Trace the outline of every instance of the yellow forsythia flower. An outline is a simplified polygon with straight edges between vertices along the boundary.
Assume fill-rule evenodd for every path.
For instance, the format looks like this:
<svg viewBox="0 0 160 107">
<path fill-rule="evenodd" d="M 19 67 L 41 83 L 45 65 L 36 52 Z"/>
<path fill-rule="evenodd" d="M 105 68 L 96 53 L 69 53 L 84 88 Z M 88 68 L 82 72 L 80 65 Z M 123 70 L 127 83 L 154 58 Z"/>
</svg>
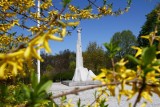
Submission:
<svg viewBox="0 0 160 107">
<path fill-rule="evenodd" d="M 150 97 L 149 92 L 145 91 L 144 90 L 141 94 L 142 97 L 148 101 L 152 102 L 151 95 Z"/>
<path fill-rule="evenodd" d="M 138 47 L 134 46 L 130 47 L 134 49 L 138 51 L 137 52 L 135 56 L 136 57 L 137 57 L 142 54 L 142 49 Z"/>
<path fill-rule="evenodd" d="M 80 22 L 78 21 L 76 22 L 70 22 L 66 24 L 69 26 L 78 26 Z"/>
</svg>

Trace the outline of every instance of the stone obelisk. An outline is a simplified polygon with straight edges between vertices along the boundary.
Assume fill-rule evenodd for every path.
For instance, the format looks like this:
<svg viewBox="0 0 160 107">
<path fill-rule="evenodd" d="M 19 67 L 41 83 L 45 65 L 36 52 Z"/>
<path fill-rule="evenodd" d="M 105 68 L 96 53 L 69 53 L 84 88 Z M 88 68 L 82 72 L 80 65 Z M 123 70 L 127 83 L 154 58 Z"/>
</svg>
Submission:
<svg viewBox="0 0 160 107">
<path fill-rule="evenodd" d="M 91 81 L 93 77 L 97 76 L 90 70 L 88 72 L 88 69 L 83 67 L 83 63 L 82 50 L 81 35 L 81 33 L 82 29 L 80 28 L 79 27 L 77 31 L 78 35 L 77 43 L 76 50 L 76 67 L 73 79 L 71 80 L 74 81 Z"/>
<path fill-rule="evenodd" d="M 83 63 L 82 50 L 81 37 L 81 33 L 82 29 L 80 27 L 77 31 L 78 35 L 77 43 L 76 50 L 77 48 L 76 53 L 76 68 L 83 67 Z"/>
</svg>

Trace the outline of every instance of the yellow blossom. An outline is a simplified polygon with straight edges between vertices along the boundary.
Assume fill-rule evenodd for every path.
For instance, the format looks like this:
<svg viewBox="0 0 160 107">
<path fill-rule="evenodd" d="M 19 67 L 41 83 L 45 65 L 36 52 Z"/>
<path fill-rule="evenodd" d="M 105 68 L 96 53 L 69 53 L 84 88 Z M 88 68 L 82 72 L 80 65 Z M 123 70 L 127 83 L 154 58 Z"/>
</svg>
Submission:
<svg viewBox="0 0 160 107">
<path fill-rule="evenodd" d="M 146 76 L 147 82 L 155 83 L 160 81 L 159 80 L 157 77 L 158 76 L 160 76 L 159 73 L 154 72 L 156 71 L 150 71 L 152 72 L 148 72 Z"/>
<path fill-rule="evenodd" d="M 152 101 L 151 97 L 148 92 L 145 91 L 144 90 L 141 94 L 142 97 L 148 101 L 152 102 Z"/>
<path fill-rule="evenodd" d="M 138 47 L 134 46 L 130 47 L 136 50 L 137 50 L 135 57 L 137 57 L 142 54 L 142 49 Z"/>
<path fill-rule="evenodd" d="M 69 26 L 78 26 L 80 22 L 78 21 L 76 22 L 70 22 L 66 24 Z"/>
<path fill-rule="evenodd" d="M 148 39 L 150 44 L 151 45 L 152 45 L 154 40 L 155 40 L 156 36 L 156 32 L 151 32 L 149 35 L 141 36 L 141 38 Z"/>
<path fill-rule="evenodd" d="M 139 107 L 146 107 L 146 102 L 145 102 Z"/>
<path fill-rule="evenodd" d="M 3 63 L 0 67 L 0 78 L 4 78 L 5 66 L 6 68 L 7 63 Z"/>
<path fill-rule="evenodd" d="M 61 32 L 61 36 L 64 37 L 65 36 L 67 32 L 66 33 L 66 29 L 67 28 L 63 27 Z"/>
</svg>

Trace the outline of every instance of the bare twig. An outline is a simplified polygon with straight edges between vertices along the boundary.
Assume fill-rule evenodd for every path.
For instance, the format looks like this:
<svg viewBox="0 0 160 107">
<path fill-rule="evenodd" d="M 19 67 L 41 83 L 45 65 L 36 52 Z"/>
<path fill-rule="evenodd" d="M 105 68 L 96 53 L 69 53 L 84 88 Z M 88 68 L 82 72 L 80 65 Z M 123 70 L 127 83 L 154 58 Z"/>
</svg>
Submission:
<svg viewBox="0 0 160 107">
<path fill-rule="evenodd" d="M 17 24 L 15 25 L 23 28 L 30 29 L 28 27 L 24 25 L 19 25 Z M 2 19 L 9 23 L 12 22 L 10 21 L 5 18 Z M 3 14 L 7 14 L 6 13 L 0 10 L 0 12 L 2 12 Z"/>
<path fill-rule="evenodd" d="M 96 8 L 100 8 L 95 4 L 96 0 L 93 2 L 90 0 L 88 0 L 88 2 L 95 6 Z"/>
<path fill-rule="evenodd" d="M 76 94 L 76 95 L 80 92 L 92 89 L 96 88 L 101 87 L 112 85 L 118 85 L 122 83 L 118 81 L 117 82 L 113 82 L 106 84 L 96 85 L 83 88 L 76 88 L 70 91 L 61 93 L 61 94 L 56 95 L 50 98 L 52 98 L 53 99 L 68 95 L 72 94 Z M 128 83 L 132 83 L 143 84 L 142 81 L 139 81 L 136 79 L 133 80 L 125 82 Z M 146 85 L 157 87 L 159 87 L 159 85 L 153 84 L 149 83 L 151 84 L 147 84 L 146 82 Z"/>
<path fill-rule="evenodd" d="M 104 91 L 104 89 L 101 94 L 89 105 L 92 105 L 103 95 Z"/>
<path fill-rule="evenodd" d="M 144 77 L 143 80 L 142 85 L 138 93 L 138 95 L 134 104 L 133 107 L 137 107 L 136 106 L 139 101 L 141 97 L 141 93 L 142 93 L 145 87 L 145 83 L 146 79 Z"/>
<path fill-rule="evenodd" d="M 21 12 L 16 11 L 14 7 L 9 7 L 10 11 L 11 9 L 12 11 L 17 13 L 18 14 L 30 19 L 34 22 L 37 23 L 33 18 L 28 15 L 27 15 L 23 13 L 19 13 Z"/>
<path fill-rule="evenodd" d="M 102 87 L 110 85 L 120 84 L 120 82 L 114 82 L 109 84 L 104 84 L 92 86 L 87 87 L 83 88 L 76 88 L 70 91 L 56 95 L 51 98 L 53 99 L 58 98 L 64 96 L 72 94 L 76 94 L 77 96 L 78 92 L 80 92 L 92 89 L 100 87 Z"/>
</svg>

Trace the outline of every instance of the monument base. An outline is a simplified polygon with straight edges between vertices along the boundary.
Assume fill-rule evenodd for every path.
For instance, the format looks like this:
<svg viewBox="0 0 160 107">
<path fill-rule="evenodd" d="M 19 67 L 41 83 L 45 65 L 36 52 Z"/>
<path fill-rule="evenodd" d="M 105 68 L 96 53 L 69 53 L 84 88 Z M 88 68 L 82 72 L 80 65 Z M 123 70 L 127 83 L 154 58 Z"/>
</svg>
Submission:
<svg viewBox="0 0 160 107">
<path fill-rule="evenodd" d="M 62 81 L 61 83 L 68 86 L 81 86 L 94 85 L 100 85 L 102 83 L 99 81 Z"/>
</svg>

